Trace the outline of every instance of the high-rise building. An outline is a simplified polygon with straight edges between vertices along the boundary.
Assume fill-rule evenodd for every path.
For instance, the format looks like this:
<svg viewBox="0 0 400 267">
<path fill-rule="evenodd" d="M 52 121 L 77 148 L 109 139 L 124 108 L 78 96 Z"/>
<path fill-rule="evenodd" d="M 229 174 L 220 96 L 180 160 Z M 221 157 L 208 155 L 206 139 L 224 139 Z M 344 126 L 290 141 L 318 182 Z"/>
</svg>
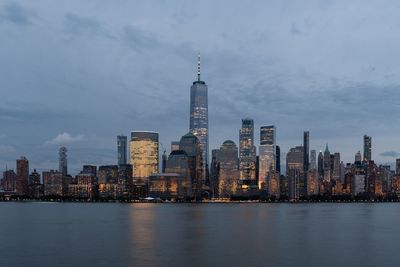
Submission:
<svg viewBox="0 0 400 267">
<path fill-rule="evenodd" d="M 98 173 L 97 171 L 98 183 L 98 188 L 99 196 L 103 198 L 107 198 L 109 197 L 113 198 L 117 197 L 120 192 L 121 192 L 119 186 L 119 170 L 118 165 L 102 165 L 104 166 L 99 166 Z"/>
<path fill-rule="evenodd" d="M 219 168 L 218 155 L 220 150 L 218 149 L 213 149 L 212 152 L 212 158 L 210 168 L 210 185 L 212 193 L 212 194 L 214 197 L 218 195 L 218 189 L 219 177 L 218 179 L 219 173 Z"/>
<path fill-rule="evenodd" d="M 16 173 L 16 195 L 26 195 L 28 190 L 29 169 L 29 162 L 26 157 L 22 157 L 16 161 L 17 170 Z"/>
<path fill-rule="evenodd" d="M 202 157 L 203 155 L 200 142 L 198 138 L 192 133 L 188 133 L 181 138 L 180 143 L 180 150 L 183 150 L 187 154 L 189 162 L 190 176 L 191 177 L 192 189 L 194 196 L 197 198 L 201 196 L 203 186 L 205 183 L 204 162 Z"/>
<path fill-rule="evenodd" d="M 53 170 L 49 170 L 51 171 L 46 171 L 42 173 L 44 190 L 44 195 L 47 196 L 62 196 L 63 194 L 63 176 L 61 172 Z"/>
<path fill-rule="evenodd" d="M 311 150 L 310 155 L 310 164 L 309 169 L 313 169 L 317 170 L 317 165 L 316 150 Z"/>
<path fill-rule="evenodd" d="M 281 158 L 280 146 L 276 145 L 276 170 L 280 175 L 281 171 L 281 163 L 280 156 Z"/>
<path fill-rule="evenodd" d="M 38 173 L 35 168 L 34 170 L 29 176 L 28 188 L 28 192 L 30 197 L 35 197 L 37 198 L 42 196 L 43 190 L 43 186 L 41 183 L 41 177 L 39 173 Z"/>
<path fill-rule="evenodd" d="M 397 159 L 396 160 L 396 175 L 400 175 L 400 158 L 399 158 Z"/>
<path fill-rule="evenodd" d="M 122 165 L 127 164 L 127 136 L 120 134 L 122 135 L 117 136 L 117 147 L 118 165 Z"/>
<path fill-rule="evenodd" d="M 337 181 L 340 180 L 341 176 L 340 175 L 340 153 L 336 152 L 337 153 L 334 153 L 333 167 L 333 171 L 332 176 L 333 180 Z"/>
<path fill-rule="evenodd" d="M 363 156 L 363 160 L 368 161 L 372 160 L 372 138 L 370 136 L 364 135 L 364 139 L 363 137 L 364 143 L 364 148 L 363 152 L 364 154 Z"/>
<path fill-rule="evenodd" d="M 208 88 L 205 82 L 200 80 L 200 54 L 198 57 L 198 67 L 197 80 L 192 83 L 190 94 L 190 132 L 198 138 L 200 143 L 200 147 L 202 152 L 202 156 L 204 172 L 205 173 L 205 169 L 208 168 L 208 154 L 209 140 L 208 117 Z"/>
<path fill-rule="evenodd" d="M 287 154 L 286 163 L 286 174 L 288 178 L 289 199 L 296 200 L 300 198 L 300 196 L 305 195 L 306 184 L 304 170 L 304 148 L 301 146 L 296 146 L 298 147 L 291 148 Z"/>
<path fill-rule="evenodd" d="M 268 185 L 267 179 L 269 172 L 275 171 L 276 161 L 276 155 L 275 157 L 276 149 L 276 128 L 272 124 L 268 126 L 262 126 L 260 129 L 260 136 L 259 159 L 259 176 L 258 185 L 260 190 L 266 190 Z"/>
<path fill-rule="evenodd" d="M 309 159 L 309 131 L 304 131 L 303 138 L 304 156 L 304 173 L 308 173 L 307 172 L 309 169 Z"/>
<path fill-rule="evenodd" d="M 180 150 L 179 145 L 179 141 L 172 141 L 171 144 L 171 152 L 175 151 Z"/>
<path fill-rule="evenodd" d="M 355 154 L 355 162 L 361 162 L 362 160 L 361 152 L 360 151 L 356 151 L 358 152 Z"/>
<path fill-rule="evenodd" d="M 83 174 L 90 174 L 94 176 L 95 178 L 97 175 L 97 166 L 93 165 L 83 165 L 83 168 L 81 172 Z"/>
<path fill-rule="evenodd" d="M 157 132 L 141 131 L 131 131 L 130 152 L 130 162 L 133 169 L 132 173 L 132 177 L 137 178 L 143 178 L 146 180 L 150 175 L 158 173 L 159 165 L 159 135 Z"/>
<path fill-rule="evenodd" d="M 16 188 L 16 173 L 13 171 L 15 170 L 7 170 L 3 172 L 3 178 L 1 183 L 2 187 L 5 192 L 15 192 Z"/>
<path fill-rule="evenodd" d="M 323 180 L 324 172 L 324 159 L 322 151 L 319 151 L 318 158 L 318 178 L 319 180 Z"/>
<path fill-rule="evenodd" d="M 219 174 L 219 197 L 229 197 L 236 194 L 239 179 L 238 164 L 238 150 L 236 144 L 230 140 L 226 140 L 222 145 L 218 154 L 218 160 L 220 165 Z"/>
<path fill-rule="evenodd" d="M 242 126 L 239 132 L 239 162 L 240 180 L 250 180 L 255 181 L 256 177 L 256 148 L 254 145 L 254 122 L 251 118 L 242 119 Z"/>
<path fill-rule="evenodd" d="M 60 147 L 59 152 L 59 171 L 63 176 L 67 176 L 68 172 L 67 165 L 67 148 L 65 147 Z"/>
<path fill-rule="evenodd" d="M 324 179 L 325 181 L 330 182 L 331 180 L 331 155 L 328 146 L 328 144 L 326 144 L 326 148 L 325 148 L 323 161 Z"/>
</svg>

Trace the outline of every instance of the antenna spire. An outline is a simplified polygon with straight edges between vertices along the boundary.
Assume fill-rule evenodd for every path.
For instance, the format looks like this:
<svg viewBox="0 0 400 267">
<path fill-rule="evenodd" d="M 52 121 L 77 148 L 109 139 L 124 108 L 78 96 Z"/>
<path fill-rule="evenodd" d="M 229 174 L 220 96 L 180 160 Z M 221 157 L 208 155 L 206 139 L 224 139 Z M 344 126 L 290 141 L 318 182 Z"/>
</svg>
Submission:
<svg viewBox="0 0 400 267">
<path fill-rule="evenodd" d="M 200 72 L 201 74 L 200 70 L 201 64 L 200 53 L 198 53 L 198 63 L 197 61 L 198 65 L 198 69 L 197 67 L 198 70 L 197 71 L 198 81 L 200 81 Z"/>
</svg>

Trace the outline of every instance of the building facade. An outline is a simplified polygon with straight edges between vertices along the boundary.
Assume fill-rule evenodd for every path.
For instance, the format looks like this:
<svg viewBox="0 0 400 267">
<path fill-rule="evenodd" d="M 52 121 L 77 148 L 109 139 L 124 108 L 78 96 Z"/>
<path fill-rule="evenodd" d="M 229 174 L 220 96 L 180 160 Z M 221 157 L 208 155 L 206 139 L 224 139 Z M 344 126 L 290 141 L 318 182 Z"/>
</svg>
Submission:
<svg viewBox="0 0 400 267">
<path fill-rule="evenodd" d="M 130 152 L 130 163 L 132 166 L 132 177 L 136 178 L 142 178 L 146 180 L 150 175 L 159 173 L 159 135 L 157 132 L 141 131 L 131 131 Z"/>
<path fill-rule="evenodd" d="M 127 164 L 127 136 L 120 134 L 122 135 L 117 136 L 117 159 L 118 165 L 122 165 Z"/>
<path fill-rule="evenodd" d="M 254 145 L 254 122 L 251 118 L 242 119 L 242 126 L 239 132 L 239 162 L 240 180 L 247 180 L 256 181 L 256 148 Z"/>
</svg>

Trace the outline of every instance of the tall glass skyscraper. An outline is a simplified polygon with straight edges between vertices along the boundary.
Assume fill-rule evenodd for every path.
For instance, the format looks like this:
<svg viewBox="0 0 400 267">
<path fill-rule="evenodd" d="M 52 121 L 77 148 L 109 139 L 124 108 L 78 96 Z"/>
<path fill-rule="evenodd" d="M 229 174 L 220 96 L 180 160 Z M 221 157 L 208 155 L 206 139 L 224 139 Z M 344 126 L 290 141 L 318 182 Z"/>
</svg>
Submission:
<svg viewBox="0 0 400 267">
<path fill-rule="evenodd" d="M 198 57 L 198 73 L 197 81 L 194 81 L 191 87 L 190 102 L 190 132 L 198 138 L 200 143 L 200 147 L 202 151 L 202 157 L 204 164 L 203 163 L 204 168 L 208 168 L 208 149 L 209 145 L 208 124 L 208 88 L 205 82 L 200 80 L 200 54 Z"/>
<path fill-rule="evenodd" d="M 366 135 L 364 135 L 364 148 L 363 153 L 364 151 L 364 156 L 363 160 L 368 161 L 370 161 L 372 158 L 371 153 L 372 155 L 372 138 L 370 136 Z"/>
<path fill-rule="evenodd" d="M 260 136 L 259 159 L 259 182 L 258 180 L 259 189 L 266 189 L 268 183 L 267 178 L 269 173 L 273 171 L 275 172 L 276 160 L 276 129 L 274 125 L 270 125 L 268 126 L 262 126 L 260 129 Z"/>
<path fill-rule="evenodd" d="M 254 145 L 254 122 L 251 118 L 246 118 L 242 120 L 242 126 L 239 132 L 239 162 L 240 180 L 256 180 L 256 148 Z"/>
<path fill-rule="evenodd" d="M 61 147 L 59 150 L 59 172 L 62 173 L 63 176 L 66 176 L 68 174 L 67 163 L 67 148 L 65 147 Z"/>
<path fill-rule="evenodd" d="M 118 165 L 123 165 L 127 164 L 127 136 L 120 134 L 122 135 L 117 136 L 117 145 L 118 161 Z"/>
<path fill-rule="evenodd" d="M 130 162 L 133 169 L 132 173 L 132 177 L 139 178 L 147 178 L 153 174 L 158 174 L 159 162 L 159 135 L 157 132 L 141 131 L 131 131 L 130 152 Z"/>
</svg>

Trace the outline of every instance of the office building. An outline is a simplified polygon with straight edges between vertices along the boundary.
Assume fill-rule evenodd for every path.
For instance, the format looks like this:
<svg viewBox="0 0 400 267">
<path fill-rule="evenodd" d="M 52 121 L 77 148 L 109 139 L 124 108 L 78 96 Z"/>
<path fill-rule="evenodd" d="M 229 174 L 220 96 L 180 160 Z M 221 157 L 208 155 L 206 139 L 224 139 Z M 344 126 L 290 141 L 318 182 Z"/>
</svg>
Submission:
<svg viewBox="0 0 400 267">
<path fill-rule="evenodd" d="M 251 118 L 242 119 L 242 126 L 239 132 L 239 164 L 240 180 L 249 180 L 256 181 L 256 148 L 254 145 L 254 122 Z"/>
<path fill-rule="evenodd" d="M 132 177 L 137 178 L 141 178 L 147 180 L 149 176 L 153 174 L 157 174 L 159 169 L 159 135 L 157 132 L 141 131 L 131 131 L 130 152 L 130 163 L 133 169 L 132 172 Z"/>
<path fill-rule="evenodd" d="M 238 185 L 239 178 L 238 163 L 238 150 L 236 145 L 232 140 L 227 140 L 221 145 L 220 150 L 218 154 L 219 170 L 219 187 L 218 185 L 219 193 L 219 197 L 226 198 L 236 194 Z"/>
<path fill-rule="evenodd" d="M 372 138 L 370 136 L 364 135 L 363 141 L 364 141 L 363 159 L 364 161 L 368 161 L 372 160 Z"/>
<path fill-rule="evenodd" d="M 200 54 L 198 57 L 198 65 L 197 80 L 193 82 L 190 92 L 190 124 L 189 131 L 199 139 L 200 147 L 202 152 L 202 156 L 204 172 L 205 174 L 208 167 L 209 135 L 208 122 L 208 88 L 205 82 L 201 81 L 200 72 Z"/>
<path fill-rule="evenodd" d="M 258 185 L 260 190 L 267 190 L 268 183 L 267 178 L 269 172 L 275 171 L 276 161 L 276 128 L 272 124 L 268 126 L 262 126 L 260 129 L 260 135 L 259 158 L 259 170 Z"/>
<path fill-rule="evenodd" d="M 127 164 L 127 136 L 120 134 L 122 135 L 117 136 L 117 159 L 118 165 L 123 165 Z"/>
<path fill-rule="evenodd" d="M 29 168 L 29 162 L 26 157 L 22 157 L 16 161 L 16 195 L 22 196 L 23 195 L 27 195 L 28 191 Z"/>
<path fill-rule="evenodd" d="M 65 147 L 61 147 L 59 150 L 59 171 L 63 176 L 67 176 L 68 172 L 67 163 L 67 148 Z"/>
</svg>

